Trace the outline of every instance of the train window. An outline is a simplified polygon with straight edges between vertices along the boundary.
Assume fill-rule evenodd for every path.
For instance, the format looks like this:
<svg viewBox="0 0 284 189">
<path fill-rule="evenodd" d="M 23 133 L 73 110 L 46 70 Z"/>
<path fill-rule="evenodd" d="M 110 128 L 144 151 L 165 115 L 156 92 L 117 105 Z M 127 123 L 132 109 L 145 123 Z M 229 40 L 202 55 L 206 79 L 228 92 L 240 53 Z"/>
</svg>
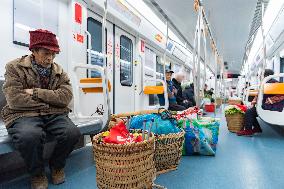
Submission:
<svg viewBox="0 0 284 189">
<path fill-rule="evenodd" d="M 146 76 L 153 77 L 155 77 L 155 61 L 154 56 L 155 58 L 155 53 L 153 51 L 146 47 L 145 50 L 145 69 L 144 71 Z"/>
<path fill-rule="evenodd" d="M 90 17 L 87 20 L 87 29 L 88 31 L 91 35 L 91 43 L 92 47 L 91 56 L 91 64 L 94 65 L 103 66 L 102 46 L 102 23 Z M 95 71 L 91 71 L 90 74 L 91 78 L 94 78 L 101 77 L 101 75 L 99 72 Z M 89 71 L 86 73 L 89 74 Z M 107 40 L 107 35 L 106 38 Z"/>
<path fill-rule="evenodd" d="M 102 42 L 101 44 L 102 38 L 102 23 L 90 17 L 87 20 L 87 29 L 88 31 L 91 35 L 91 40 L 92 50 L 99 52 L 102 52 Z"/>
<path fill-rule="evenodd" d="M 61 3 L 57 0 L 39 1 L 33 1 L 13 0 L 15 1 L 10 0 L 9 2 L 13 2 L 13 33 L 10 35 L 13 35 L 13 43 L 18 45 L 29 46 L 29 31 L 33 28 L 46 28 L 54 33 L 58 36 L 59 16 L 59 8 Z M 2 20 L 7 20 L 2 14 Z M 1 8 L 5 5 L 1 4 Z M 3 28 L 6 26 L 2 26 Z"/>
<path fill-rule="evenodd" d="M 130 39 L 125 36 L 121 36 L 120 39 L 120 82 L 122 86 L 132 86 L 133 80 L 133 45 L 131 39 Z"/>
<path fill-rule="evenodd" d="M 161 58 L 158 56 L 156 56 L 156 78 L 158 79 L 162 79 L 163 81 L 164 77 L 164 70 L 163 66 L 161 62 Z"/>
</svg>

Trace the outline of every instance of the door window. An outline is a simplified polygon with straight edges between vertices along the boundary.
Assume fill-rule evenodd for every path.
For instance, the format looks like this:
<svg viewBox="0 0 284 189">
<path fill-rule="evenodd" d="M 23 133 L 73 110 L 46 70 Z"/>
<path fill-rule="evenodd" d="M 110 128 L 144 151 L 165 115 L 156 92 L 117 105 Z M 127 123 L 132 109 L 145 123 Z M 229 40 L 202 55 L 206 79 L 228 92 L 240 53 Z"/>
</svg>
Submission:
<svg viewBox="0 0 284 189">
<path fill-rule="evenodd" d="M 90 54 L 91 52 L 91 64 L 93 65 L 97 65 L 103 67 L 103 63 L 102 46 L 102 23 L 90 17 L 87 20 L 87 29 L 88 31 L 91 35 L 91 42 L 92 48 Z M 93 78 L 101 77 L 101 75 L 99 72 L 95 71 L 91 71 L 90 73 L 90 77 Z M 88 70 L 87 75 L 89 72 Z M 107 35 L 106 38 L 107 40 Z"/>
<path fill-rule="evenodd" d="M 120 39 L 120 82 L 122 86 L 132 86 L 133 80 L 133 45 L 131 39 L 125 36 L 121 36 Z"/>
</svg>

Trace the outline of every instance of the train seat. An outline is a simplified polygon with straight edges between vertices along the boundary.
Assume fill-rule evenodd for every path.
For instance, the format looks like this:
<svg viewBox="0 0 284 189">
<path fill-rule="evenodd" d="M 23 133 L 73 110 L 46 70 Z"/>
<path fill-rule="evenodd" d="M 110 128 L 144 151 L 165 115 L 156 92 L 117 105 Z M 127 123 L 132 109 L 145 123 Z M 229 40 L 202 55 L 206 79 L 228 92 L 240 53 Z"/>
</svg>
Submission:
<svg viewBox="0 0 284 189">
<path fill-rule="evenodd" d="M 71 119 L 75 124 L 79 128 L 82 135 L 89 135 L 98 133 L 101 129 L 103 124 L 103 121 L 100 119 L 80 119 L 70 116 Z M 13 152 L 14 150 L 10 136 L 8 134 L 4 125 L 4 123 L 0 123 L 0 154 L 4 154 L 6 153 Z M 47 137 L 47 142 L 50 142 L 55 141 L 53 140 L 55 139 L 50 136 Z"/>
</svg>

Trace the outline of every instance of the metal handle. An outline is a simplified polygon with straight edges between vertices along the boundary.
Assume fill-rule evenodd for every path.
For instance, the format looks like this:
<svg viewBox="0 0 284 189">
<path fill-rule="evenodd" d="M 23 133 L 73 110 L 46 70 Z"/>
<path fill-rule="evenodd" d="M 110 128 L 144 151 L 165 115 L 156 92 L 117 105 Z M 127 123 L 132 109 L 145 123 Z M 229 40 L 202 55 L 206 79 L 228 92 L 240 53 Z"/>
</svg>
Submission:
<svg viewBox="0 0 284 189">
<path fill-rule="evenodd" d="M 76 89 L 74 95 L 74 105 L 75 103 L 74 109 L 74 113 L 76 117 L 86 119 L 90 118 L 94 118 L 94 116 L 83 116 L 79 108 L 80 105 L 79 100 L 79 90 L 80 92 L 79 84 L 79 80 L 76 73 L 78 69 L 87 69 L 97 71 L 101 74 L 102 78 L 102 85 L 103 91 L 108 91 L 107 86 L 107 85 L 104 73 L 104 69 L 101 67 L 96 65 L 86 64 L 81 64 L 74 66 L 73 71 L 74 71 L 75 85 Z M 107 112 L 109 113 L 105 116 L 108 116 L 104 119 L 104 125 L 109 122 L 110 118 L 110 112 L 109 108 L 110 108 L 109 102 L 107 99 L 109 94 L 107 92 L 106 95 L 102 95 L 104 96 L 104 107 L 107 107 Z M 104 115 L 98 117 L 102 118 Z"/>
<path fill-rule="evenodd" d="M 147 79 L 146 78 L 145 83 L 149 81 L 160 82 L 162 83 L 164 89 L 164 93 L 165 105 L 163 106 L 160 107 L 163 108 L 168 109 L 169 105 L 168 95 L 167 90 L 167 85 L 165 81 L 161 79 Z"/>
</svg>

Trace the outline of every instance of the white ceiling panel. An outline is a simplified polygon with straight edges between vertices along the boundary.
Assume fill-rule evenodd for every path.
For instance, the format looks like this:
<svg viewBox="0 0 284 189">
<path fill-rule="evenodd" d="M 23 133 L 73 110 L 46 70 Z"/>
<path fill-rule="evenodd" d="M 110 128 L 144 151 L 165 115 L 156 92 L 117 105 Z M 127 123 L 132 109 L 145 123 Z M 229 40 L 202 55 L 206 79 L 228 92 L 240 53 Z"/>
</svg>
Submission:
<svg viewBox="0 0 284 189">
<path fill-rule="evenodd" d="M 240 71 L 245 49 L 246 43 L 248 40 L 250 29 L 250 25 L 253 19 L 255 8 L 256 8 L 257 0 L 203 0 L 203 2 L 207 18 L 215 41 L 219 52 L 223 57 L 224 61 L 228 62 L 229 67 L 229 71 L 236 73 Z M 168 17 L 175 26 L 193 47 L 194 34 L 197 18 L 197 12 L 194 11 L 193 6 L 194 0 L 144 0 L 156 12 L 158 12 L 157 7 L 153 5 L 153 2 L 157 4 Z M 209 60 L 211 64 L 214 59 L 210 58 Z M 211 51 L 210 46 L 207 51 Z"/>
</svg>

